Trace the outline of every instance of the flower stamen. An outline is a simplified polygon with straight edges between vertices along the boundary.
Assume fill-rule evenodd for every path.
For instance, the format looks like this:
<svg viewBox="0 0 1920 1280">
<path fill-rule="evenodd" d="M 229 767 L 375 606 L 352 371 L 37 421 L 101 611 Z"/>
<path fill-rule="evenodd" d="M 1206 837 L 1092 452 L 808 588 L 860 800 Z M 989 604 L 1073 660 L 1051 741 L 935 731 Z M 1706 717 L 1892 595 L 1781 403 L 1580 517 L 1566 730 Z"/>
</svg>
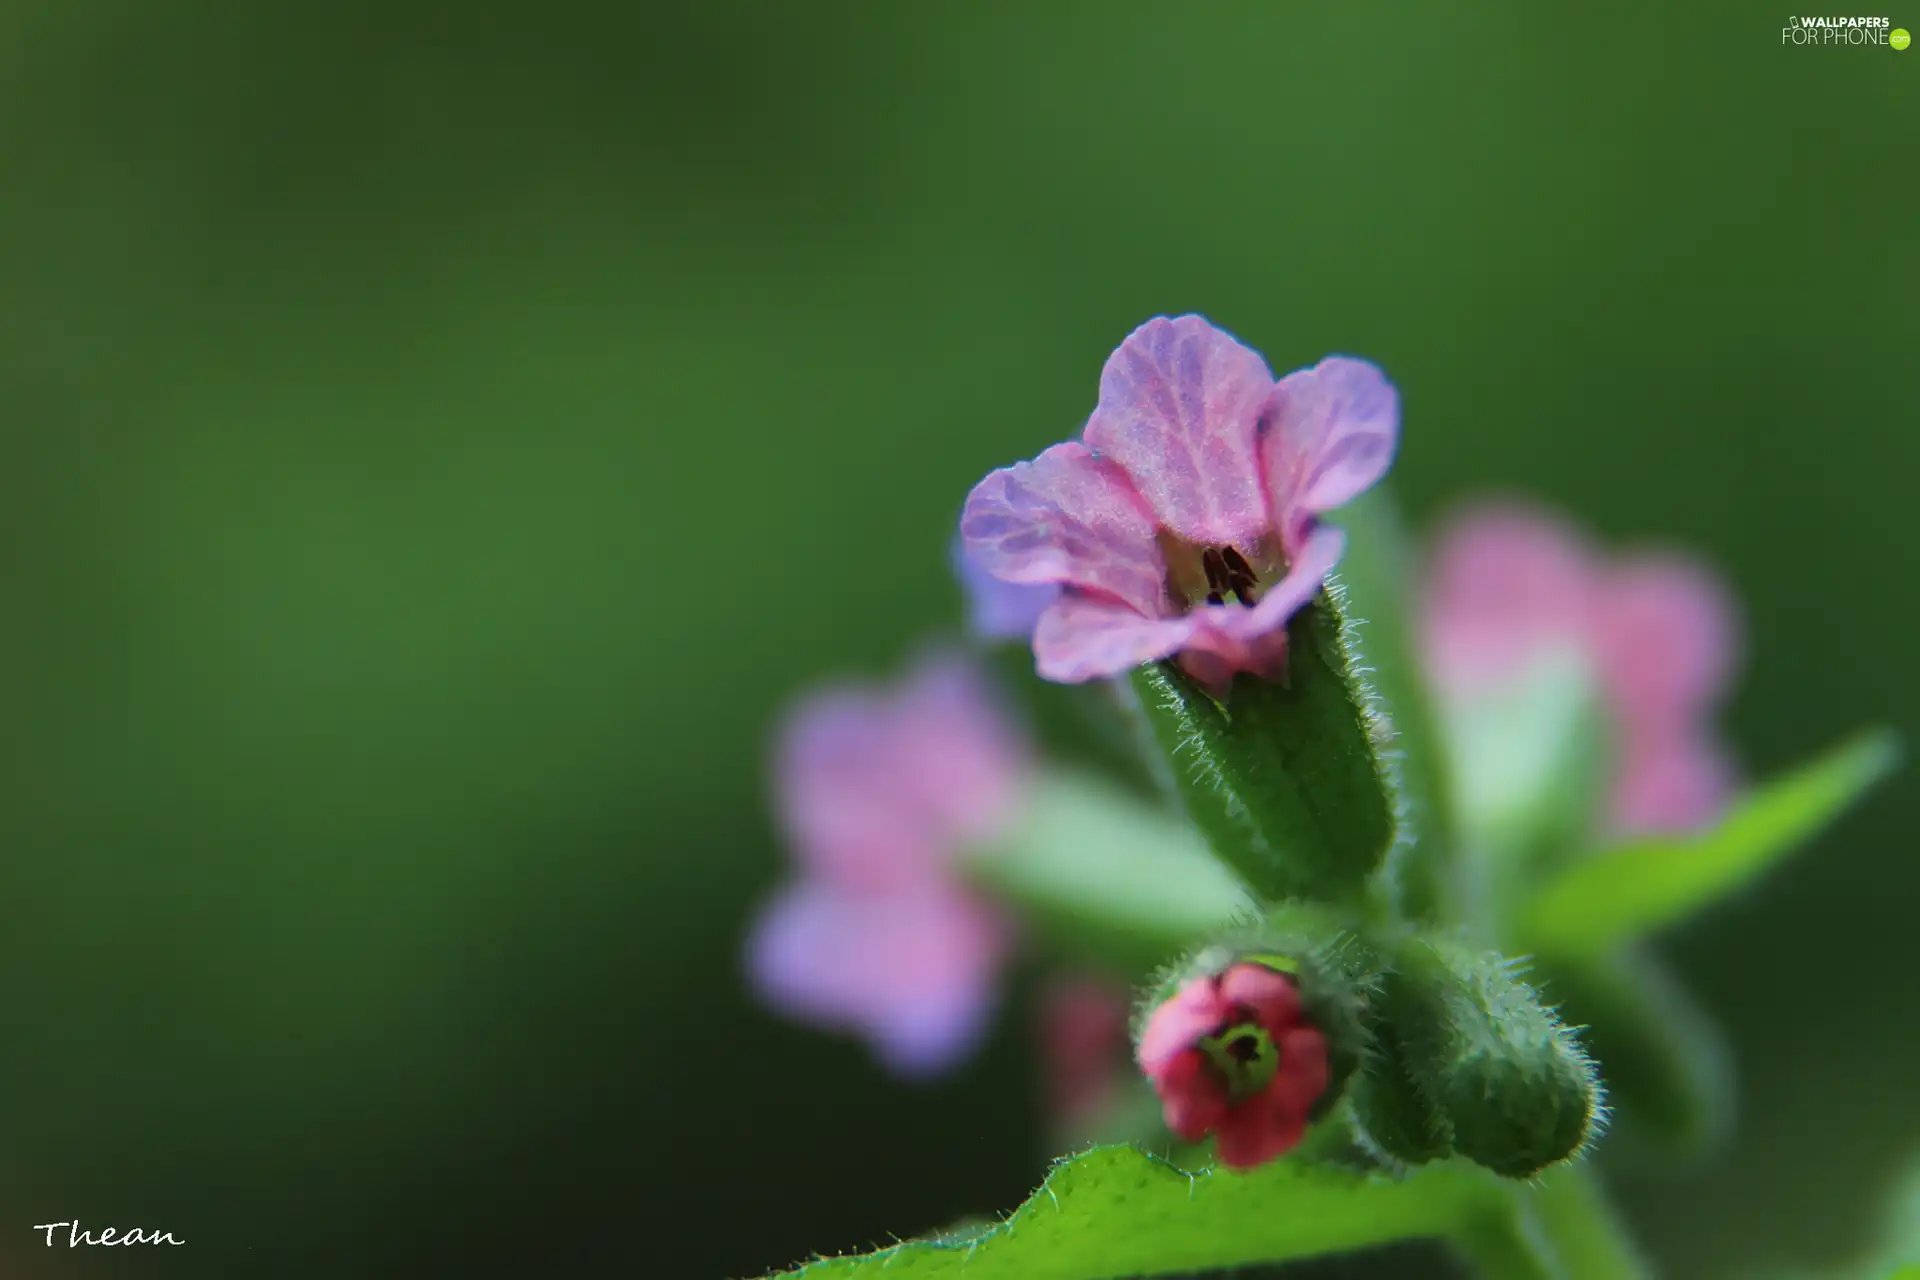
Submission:
<svg viewBox="0 0 1920 1280">
<path fill-rule="evenodd" d="M 1213 1035 L 1200 1039 L 1198 1045 L 1227 1091 L 1230 1102 L 1237 1103 L 1261 1091 L 1270 1083 L 1281 1063 L 1278 1048 L 1269 1032 L 1249 1015 L 1247 1020 L 1229 1024 Z"/>
<path fill-rule="evenodd" d="M 1255 603 L 1254 592 L 1257 580 L 1253 570 L 1242 554 L 1231 546 L 1204 549 L 1201 559 L 1209 590 L 1206 595 L 1207 602 L 1216 605 L 1223 604 L 1226 597 L 1234 597 L 1244 606 L 1250 607 Z"/>
<path fill-rule="evenodd" d="M 1255 603 L 1254 590 L 1256 579 L 1253 569 L 1237 549 L 1230 546 L 1221 549 L 1221 556 L 1227 572 L 1230 592 L 1239 598 L 1242 604 L 1250 607 Z"/>
</svg>

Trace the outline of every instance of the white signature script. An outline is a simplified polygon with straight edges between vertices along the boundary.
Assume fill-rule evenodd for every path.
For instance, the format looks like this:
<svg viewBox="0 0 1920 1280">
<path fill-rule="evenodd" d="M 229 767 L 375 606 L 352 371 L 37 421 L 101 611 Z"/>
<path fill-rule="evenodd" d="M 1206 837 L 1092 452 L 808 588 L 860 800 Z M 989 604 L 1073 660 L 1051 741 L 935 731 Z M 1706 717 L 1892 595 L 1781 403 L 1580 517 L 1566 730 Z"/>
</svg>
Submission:
<svg viewBox="0 0 1920 1280">
<path fill-rule="evenodd" d="M 83 1232 L 79 1221 L 36 1224 L 33 1229 L 46 1232 L 46 1247 L 54 1247 L 54 1232 L 61 1227 L 69 1227 L 68 1247 L 137 1245 L 142 1244 L 179 1246 L 186 1243 L 174 1237 L 172 1232 L 146 1231 L 136 1228 L 122 1233 L 113 1228 L 102 1229 L 97 1235 L 93 1232 Z"/>
</svg>

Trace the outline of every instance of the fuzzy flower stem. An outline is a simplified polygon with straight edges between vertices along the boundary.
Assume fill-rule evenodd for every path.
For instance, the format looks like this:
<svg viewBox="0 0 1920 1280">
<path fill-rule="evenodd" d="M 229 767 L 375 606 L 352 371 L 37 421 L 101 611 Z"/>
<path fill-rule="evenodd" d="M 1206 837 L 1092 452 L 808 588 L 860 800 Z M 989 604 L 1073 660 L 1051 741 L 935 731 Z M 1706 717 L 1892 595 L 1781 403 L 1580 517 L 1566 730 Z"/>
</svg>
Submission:
<svg viewBox="0 0 1920 1280">
<path fill-rule="evenodd" d="M 1454 1236 L 1454 1247 L 1484 1280 L 1648 1280 L 1651 1272 L 1625 1232 L 1596 1174 L 1587 1165 L 1574 1165 L 1556 1171 L 1537 1185 L 1512 1187 L 1510 1204 L 1473 1220 Z"/>
<path fill-rule="evenodd" d="M 1517 1202 L 1476 1218 L 1455 1234 L 1453 1244 L 1456 1251 L 1481 1280 L 1567 1280 L 1568 1274 L 1557 1265 L 1540 1230 L 1539 1219 L 1524 1202 Z"/>
<path fill-rule="evenodd" d="M 1596 1172 L 1586 1163 L 1575 1163 L 1548 1176 L 1533 1194 L 1537 1224 L 1561 1261 L 1563 1274 L 1570 1280 L 1646 1280 L 1651 1271 L 1628 1236 Z"/>
</svg>

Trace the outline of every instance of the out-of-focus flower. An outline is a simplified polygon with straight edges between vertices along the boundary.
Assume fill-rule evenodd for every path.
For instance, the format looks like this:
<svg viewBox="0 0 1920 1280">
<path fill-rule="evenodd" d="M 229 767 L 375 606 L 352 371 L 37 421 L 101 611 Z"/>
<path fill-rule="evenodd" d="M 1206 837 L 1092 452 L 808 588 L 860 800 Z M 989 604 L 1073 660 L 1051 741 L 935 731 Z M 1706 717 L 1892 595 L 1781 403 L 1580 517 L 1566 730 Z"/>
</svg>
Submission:
<svg viewBox="0 0 1920 1280">
<path fill-rule="evenodd" d="M 1606 811 L 1610 827 L 1622 834 L 1681 830 L 1713 821 L 1725 807 L 1733 774 L 1710 720 L 1737 662 L 1737 629 L 1730 597 L 1716 576 L 1693 558 L 1667 552 L 1605 557 L 1568 526 L 1540 509 L 1498 501 L 1462 510 L 1441 529 L 1426 579 L 1422 607 L 1422 647 L 1438 698 L 1455 709 L 1525 690 L 1527 682 L 1556 671 L 1581 684 L 1602 712 L 1611 748 Z"/>
<path fill-rule="evenodd" d="M 967 630 L 976 638 L 988 641 L 1029 641 L 1042 613 L 1059 598 L 1060 588 L 1054 584 L 1025 584 L 1005 581 L 984 570 L 966 550 L 964 540 L 956 536 L 952 546 L 951 555 L 956 576 L 961 584 L 967 607 Z"/>
<path fill-rule="evenodd" d="M 1149 320 L 1126 339 L 1104 366 L 1097 406 L 1078 441 L 1054 445 L 1032 461 L 995 471 L 971 491 L 961 524 L 966 555 L 978 569 L 1011 584 L 1057 586 L 1060 595 L 1042 610 L 1033 636 L 1038 669 L 1048 679 L 1069 683 L 1107 677 L 1174 654 L 1195 679 L 1220 692 L 1238 671 L 1275 676 L 1285 661 L 1285 623 L 1317 594 L 1343 549 L 1343 534 L 1318 518 L 1362 493 L 1386 472 L 1398 443 L 1398 396 L 1379 370 L 1364 361 L 1334 356 L 1276 382 L 1260 356 L 1197 315 Z"/>
<path fill-rule="evenodd" d="M 765 1000 L 790 1017 L 862 1034 L 890 1067 L 907 1074 L 934 1074 L 959 1062 L 979 1043 L 994 1005 L 998 972 L 1012 945 L 1011 925 L 969 890 L 957 872 L 957 859 L 992 840 L 1019 812 L 1029 759 L 1024 739 L 1005 719 L 980 674 L 961 657 L 937 654 L 924 658 L 898 687 L 840 686 L 816 694 L 795 708 L 783 734 L 776 764 L 778 803 L 801 874 L 762 913 L 753 928 L 747 956 L 750 979 Z"/>
<path fill-rule="evenodd" d="M 1073 1130 L 1108 1110 L 1116 1099 L 1128 1060 L 1128 1025 L 1131 997 L 1128 987 L 1114 980 L 1086 975 L 1056 977 L 1043 992 L 1040 1003 L 1041 1037 L 1050 1113 L 1061 1126 Z"/>
<path fill-rule="evenodd" d="M 802 879 L 775 899 L 754 930 L 749 966 L 763 997 L 787 1015 L 825 1027 L 849 1030 L 862 1034 L 887 1066 L 905 1075 L 936 1074 L 970 1054 L 984 1031 L 995 1000 L 994 981 L 1009 940 L 1007 926 L 987 905 L 955 887 L 932 882 L 897 892 L 860 892 L 817 879 Z"/>
<path fill-rule="evenodd" d="M 1257 961 L 1242 960 L 1219 973 L 1191 978 L 1147 1017 L 1137 1045 L 1136 1059 L 1160 1098 L 1168 1129 L 1187 1142 L 1199 1142 L 1212 1133 L 1220 1163 L 1231 1168 L 1249 1169 L 1280 1157 L 1300 1143 L 1313 1107 L 1329 1087 L 1330 1071 L 1326 1038 L 1307 1019 L 1292 977 Z"/>
<path fill-rule="evenodd" d="M 1027 740 L 1010 721 L 982 673 L 963 655 L 939 650 L 923 657 L 896 686 L 848 683 L 822 688 L 798 704 L 787 717 L 775 753 L 776 804 L 801 867 L 846 886 L 874 890 L 932 878 L 945 881 L 958 850 L 999 833 L 1017 809 L 1030 760 Z"/>
</svg>

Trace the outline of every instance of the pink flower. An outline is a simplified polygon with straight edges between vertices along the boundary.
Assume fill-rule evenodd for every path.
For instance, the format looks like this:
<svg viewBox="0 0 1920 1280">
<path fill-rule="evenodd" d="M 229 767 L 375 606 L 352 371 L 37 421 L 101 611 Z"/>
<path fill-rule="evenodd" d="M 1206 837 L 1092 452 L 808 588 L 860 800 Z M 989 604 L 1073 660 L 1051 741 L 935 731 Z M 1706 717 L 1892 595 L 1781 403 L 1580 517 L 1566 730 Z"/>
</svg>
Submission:
<svg viewBox="0 0 1920 1280">
<path fill-rule="evenodd" d="M 979 639 L 992 641 L 1029 640 L 1041 615 L 1061 594 L 1056 584 L 1027 584 L 1004 581 L 985 571 L 966 551 L 963 539 L 956 538 L 951 552 L 955 571 L 966 598 L 969 632 Z"/>
<path fill-rule="evenodd" d="M 1328 1087 L 1330 1075 L 1326 1040 L 1306 1019 L 1293 978 L 1264 964 L 1242 960 L 1218 974 L 1191 979 L 1150 1015 L 1140 1037 L 1135 1057 L 1160 1098 L 1167 1127 L 1185 1141 L 1196 1142 L 1214 1134 L 1218 1158 L 1227 1168 L 1248 1169 L 1274 1160 L 1296 1146 L 1304 1134 L 1312 1108 Z"/>
<path fill-rule="evenodd" d="M 1060 595 L 1041 612 L 1033 639 L 1038 670 L 1045 678 L 1070 683 L 1118 675 L 1138 665 L 1176 655 L 1192 676 L 1220 692 L 1238 671 L 1275 676 L 1285 661 L 1285 623 L 1317 594 L 1344 547 L 1342 533 L 1318 519 L 1369 488 L 1388 470 L 1398 439 L 1398 396 L 1377 369 L 1364 361 L 1334 356 L 1275 382 L 1261 357 L 1199 316 L 1152 319 L 1129 336 L 1104 366 L 1098 404 L 1078 441 L 1055 445 L 1028 462 L 991 473 L 969 495 L 961 525 L 967 555 L 980 569 L 1008 583 L 1056 586 Z"/>
<path fill-rule="evenodd" d="M 1128 1022 L 1132 995 L 1126 986 L 1111 979 L 1088 976 L 1056 978 L 1043 993 L 1040 1007 L 1042 1048 L 1049 1095 L 1049 1109 L 1058 1122 L 1072 1129 L 1102 1114 L 1114 1101 L 1128 1057 Z"/>
<path fill-rule="evenodd" d="M 888 1066 L 907 1074 L 932 1074 L 955 1064 L 979 1043 L 994 1005 L 997 974 L 1013 943 L 1009 923 L 967 889 L 955 864 L 969 851 L 992 839 L 1018 811 L 1028 761 L 1024 741 L 1001 715 L 979 673 L 957 657 L 930 655 L 895 689 L 843 685 L 814 695 L 791 713 L 776 760 L 780 808 L 800 870 L 799 878 L 766 908 L 753 928 L 747 959 L 751 982 L 772 1006 L 795 1019 L 863 1034 Z"/>
<path fill-rule="evenodd" d="M 1006 926 L 985 904 L 953 886 L 931 883 L 901 892 L 865 893 L 804 877 L 774 900 L 754 931 L 748 963 L 762 997 L 787 1016 L 819 1026 L 862 1033 L 884 1064 L 904 1075 L 932 1075 L 968 1057 L 985 1034 L 995 998 L 994 981 L 1010 940 Z"/>
<path fill-rule="evenodd" d="M 1459 512 L 1440 533 L 1427 575 L 1422 610 L 1423 649 L 1437 693 L 1444 703 L 1463 704 L 1510 687 L 1543 660 L 1569 660 L 1588 674 L 1613 738 L 1608 823 L 1621 834 L 1683 830 L 1713 821 L 1725 808 L 1734 776 L 1710 720 L 1737 664 L 1737 631 L 1731 599 L 1717 577 L 1697 561 L 1677 554 L 1646 552 L 1609 559 L 1553 516 L 1522 504 L 1494 501 Z"/>
</svg>

